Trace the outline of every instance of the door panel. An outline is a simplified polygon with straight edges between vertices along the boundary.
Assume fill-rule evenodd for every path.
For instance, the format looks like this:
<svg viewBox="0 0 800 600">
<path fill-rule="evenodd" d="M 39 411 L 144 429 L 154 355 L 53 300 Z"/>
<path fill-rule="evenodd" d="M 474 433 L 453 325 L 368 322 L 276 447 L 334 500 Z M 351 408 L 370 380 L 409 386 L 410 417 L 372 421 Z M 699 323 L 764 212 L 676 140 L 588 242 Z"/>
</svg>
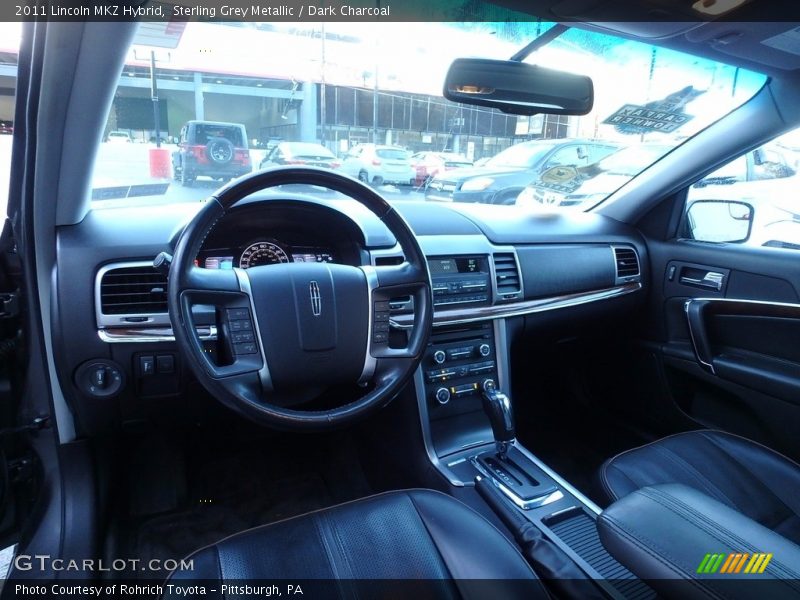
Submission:
<svg viewBox="0 0 800 600">
<path fill-rule="evenodd" d="M 664 381 L 677 405 L 698 423 L 745 435 L 800 459 L 800 255 L 796 252 L 678 240 L 664 242 L 648 240 L 649 253 L 654 281 L 663 281 L 651 294 L 648 318 L 648 334 L 660 341 L 660 353 L 664 368 Z"/>
</svg>

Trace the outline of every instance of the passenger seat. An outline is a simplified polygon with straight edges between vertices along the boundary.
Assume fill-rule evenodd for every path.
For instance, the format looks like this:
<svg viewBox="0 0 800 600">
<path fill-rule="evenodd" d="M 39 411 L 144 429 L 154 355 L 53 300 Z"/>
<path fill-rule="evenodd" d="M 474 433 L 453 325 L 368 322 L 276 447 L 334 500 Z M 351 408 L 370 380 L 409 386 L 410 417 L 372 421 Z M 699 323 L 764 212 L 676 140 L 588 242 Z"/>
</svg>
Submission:
<svg viewBox="0 0 800 600">
<path fill-rule="evenodd" d="M 780 454 L 758 443 L 732 434 L 711 430 L 700 430 L 673 435 L 641 447 L 626 451 L 605 462 L 600 469 L 600 482 L 612 502 L 644 487 L 662 484 L 677 483 L 691 487 L 727 505 L 793 542 L 800 544 L 800 465 Z"/>
</svg>

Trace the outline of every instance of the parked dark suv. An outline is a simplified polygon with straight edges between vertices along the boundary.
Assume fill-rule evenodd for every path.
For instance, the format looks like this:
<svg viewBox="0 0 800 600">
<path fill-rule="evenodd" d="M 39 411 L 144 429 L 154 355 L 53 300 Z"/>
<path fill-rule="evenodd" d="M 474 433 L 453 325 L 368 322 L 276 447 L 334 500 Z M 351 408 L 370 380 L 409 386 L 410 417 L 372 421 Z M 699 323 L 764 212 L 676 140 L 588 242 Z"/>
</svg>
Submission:
<svg viewBox="0 0 800 600">
<path fill-rule="evenodd" d="M 572 169 L 593 163 L 616 151 L 620 146 L 614 142 L 594 140 L 561 139 L 557 140 L 539 140 L 519 143 L 504 150 L 479 167 L 458 169 L 437 174 L 426 188 L 426 200 L 494 204 L 514 204 L 519 193 L 534 180 L 540 178 L 543 173 L 557 167 Z"/>
<path fill-rule="evenodd" d="M 177 151 L 172 156 L 174 178 L 186 186 L 192 185 L 198 176 L 204 176 L 222 181 L 226 181 L 250 172 L 252 168 L 251 160 L 247 144 L 247 137 L 244 124 L 204 121 L 189 121 L 182 127 Z"/>
</svg>

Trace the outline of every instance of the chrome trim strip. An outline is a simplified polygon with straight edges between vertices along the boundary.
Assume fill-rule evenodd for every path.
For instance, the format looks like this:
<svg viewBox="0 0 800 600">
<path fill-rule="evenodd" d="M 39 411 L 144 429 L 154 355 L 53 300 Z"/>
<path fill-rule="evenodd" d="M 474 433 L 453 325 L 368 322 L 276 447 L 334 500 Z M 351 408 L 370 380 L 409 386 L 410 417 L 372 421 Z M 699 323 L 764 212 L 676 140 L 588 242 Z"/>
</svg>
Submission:
<svg viewBox="0 0 800 600">
<path fill-rule="evenodd" d="M 640 281 L 595 291 L 583 292 L 519 302 L 504 304 L 434 312 L 434 326 L 440 326 L 456 324 L 464 324 L 479 321 L 505 318 L 564 308 L 618 297 L 639 291 L 642 287 Z M 390 320 L 390 324 L 395 328 L 406 329 L 410 328 L 412 315 L 397 315 Z"/>
<path fill-rule="evenodd" d="M 788 303 L 771 301 L 755 300 L 731 298 L 722 298 L 700 297 L 690 299 L 687 303 L 693 301 L 702 301 L 718 303 L 738 303 L 762 305 L 779 306 L 800 309 L 800 304 L 796 303 Z"/>
<path fill-rule="evenodd" d="M 482 476 L 488 480 L 519 508 L 526 511 L 553 503 L 563 498 L 564 494 L 559 490 L 528 500 L 524 500 L 502 483 L 492 476 L 488 474 L 480 464 L 476 457 L 471 457 L 470 462 Z"/>
<path fill-rule="evenodd" d="M 371 350 L 373 332 L 374 316 L 374 305 L 373 292 L 380 285 L 375 267 L 371 266 L 360 267 L 364 274 L 367 282 L 368 312 L 368 333 L 366 341 L 365 356 L 362 371 L 357 383 L 362 386 L 366 385 L 371 379 L 375 372 L 377 365 L 377 359 L 372 355 Z"/>
<path fill-rule="evenodd" d="M 103 342 L 110 343 L 142 343 L 165 342 L 174 342 L 175 338 L 171 327 L 143 327 L 139 328 L 133 327 L 124 328 L 120 327 L 101 329 L 97 331 L 98 336 Z M 216 326 L 198 326 L 196 329 L 198 337 L 203 341 L 215 341 L 217 338 L 217 330 Z"/>
<path fill-rule="evenodd" d="M 250 306 L 255 333 L 256 341 L 259 347 L 262 360 L 262 368 L 257 372 L 262 385 L 262 392 L 268 392 L 273 390 L 270 372 L 268 366 L 266 354 L 263 346 L 261 332 L 255 305 L 253 299 L 251 285 L 246 270 L 237 267 L 233 269 L 239 283 L 240 290 L 247 296 Z"/>
<path fill-rule="evenodd" d="M 142 325 L 158 326 L 171 325 L 168 313 L 144 313 L 107 315 L 101 312 L 102 304 L 101 284 L 103 276 L 109 271 L 122 268 L 141 267 L 152 267 L 152 261 L 128 261 L 105 264 L 99 269 L 95 277 L 95 288 L 94 293 L 96 324 L 99 329 L 111 327 L 134 327 Z M 143 321 L 129 322 L 125 318 L 147 319 Z"/>
<path fill-rule="evenodd" d="M 559 475 L 539 459 L 523 446 L 517 442 L 513 446 L 561 486 L 593 512 L 597 514 L 601 513 L 602 509 Z"/>
</svg>

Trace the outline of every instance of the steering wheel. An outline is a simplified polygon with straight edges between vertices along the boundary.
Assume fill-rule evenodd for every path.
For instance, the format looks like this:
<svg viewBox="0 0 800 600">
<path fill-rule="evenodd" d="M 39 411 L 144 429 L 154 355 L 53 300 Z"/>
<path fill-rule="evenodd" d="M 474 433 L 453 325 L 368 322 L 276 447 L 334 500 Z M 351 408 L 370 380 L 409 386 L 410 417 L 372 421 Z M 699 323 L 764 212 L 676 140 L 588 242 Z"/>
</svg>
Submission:
<svg viewBox="0 0 800 600">
<path fill-rule="evenodd" d="M 381 196 L 360 181 L 328 170 L 306 167 L 279 167 L 243 176 L 218 190 L 184 229 L 176 244 L 168 278 L 168 309 L 178 349 L 200 382 L 218 400 L 253 421 L 285 429 L 323 429 L 349 423 L 389 403 L 416 370 L 431 332 L 433 305 L 427 260 L 407 222 Z M 399 242 L 406 260 L 401 265 L 358 267 L 327 263 L 298 263 L 255 266 L 248 269 L 210 270 L 194 264 L 201 245 L 217 221 L 239 201 L 264 188 L 303 183 L 328 188 L 354 198 L 378 216 Z M 299 410 L 287 407 L 286 396 L 292 390 L 317 388 L 349 383 L 364 385 L 367 391 L 355 401 L 327 410 Z M 389 342 L 389 300 L 396 297 L 412 295 L 414 300 L 414 322 L 401 347 Z M 191 306 L 213 305 L 217 313 L 219 360 L 212 360 L 197 332 Z"/>
</svg>

